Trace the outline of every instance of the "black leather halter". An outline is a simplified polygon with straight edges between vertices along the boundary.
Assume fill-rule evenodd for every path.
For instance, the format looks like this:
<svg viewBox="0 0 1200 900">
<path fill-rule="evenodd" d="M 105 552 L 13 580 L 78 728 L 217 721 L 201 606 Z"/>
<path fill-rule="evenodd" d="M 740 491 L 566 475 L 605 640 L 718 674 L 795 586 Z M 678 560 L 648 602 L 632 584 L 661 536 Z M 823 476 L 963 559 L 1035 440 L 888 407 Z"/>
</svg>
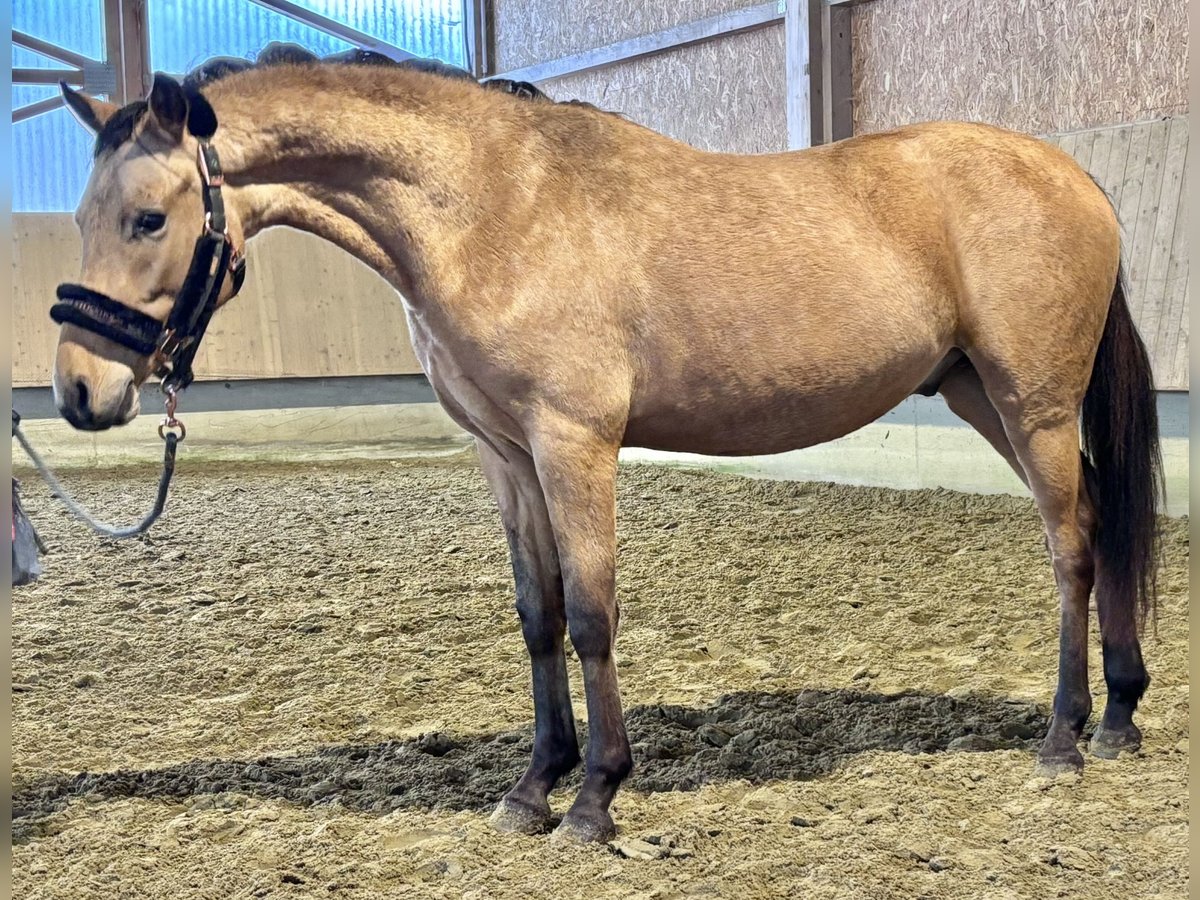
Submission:
<svg viewBox="0 0 1200 900">
<path fill-rule="evenodd" d="M 233 278 L 233 296 L 240 292 L 245 276 L 245 258 L 243 252 L 234 249 L 226 224 L 222 194 L 223 176 L 217 152 L 207 140 L 200 140 L 198 152 L 198 166 L 202 181 L 205 216 L 202 232 L 196 242 L 187 277 L 177 294 L 166 324 L 108 296 L 78 284 L 61 284 L 57 290 L 58 302 L 50 309 L 51 318 L 58 324 L 72 324 L 107 338 L 144 356 L 152 357 L 153 373 L 161 378 L 164 389 L 181 390 L 193 381 L 192 363 L 216 306 L 227 273 Z"/>
</svg>

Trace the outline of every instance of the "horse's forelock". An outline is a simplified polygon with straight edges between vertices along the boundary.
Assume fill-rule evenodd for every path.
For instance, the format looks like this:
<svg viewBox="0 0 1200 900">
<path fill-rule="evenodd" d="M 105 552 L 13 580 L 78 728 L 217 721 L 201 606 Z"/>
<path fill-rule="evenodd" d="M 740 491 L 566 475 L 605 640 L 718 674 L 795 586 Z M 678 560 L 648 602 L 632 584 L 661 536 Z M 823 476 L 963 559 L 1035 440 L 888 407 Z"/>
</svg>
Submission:
<svg viewBox="0 0 1200 900">
<path fill-rule="evenodd" d="M 135 128 L 148 109 L 148 103 L 143 100 L 137 100 L 123 107 L 111 116 L 96 136 L 94 147 L 94 159 L 106 151 L 116 149 L 132 138 Z"/>
</svg>

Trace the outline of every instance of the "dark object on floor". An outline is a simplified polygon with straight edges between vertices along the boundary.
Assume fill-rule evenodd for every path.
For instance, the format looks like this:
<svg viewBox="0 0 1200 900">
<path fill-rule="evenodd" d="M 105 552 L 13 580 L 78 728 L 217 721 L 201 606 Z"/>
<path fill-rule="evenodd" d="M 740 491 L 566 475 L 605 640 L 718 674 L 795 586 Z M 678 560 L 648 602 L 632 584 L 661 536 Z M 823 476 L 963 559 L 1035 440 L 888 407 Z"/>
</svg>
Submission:
<svg viewBox="0 0 1200 900">
<path fill-rule="evenodd" d="M 12 586 L 27 584 L 37 578 L 41 573 L 41 567 L 38 560 L 39 551 L 45 554 L 45 548 L 20 503 L 17 480 L 12 478 Z"/>
</svg>

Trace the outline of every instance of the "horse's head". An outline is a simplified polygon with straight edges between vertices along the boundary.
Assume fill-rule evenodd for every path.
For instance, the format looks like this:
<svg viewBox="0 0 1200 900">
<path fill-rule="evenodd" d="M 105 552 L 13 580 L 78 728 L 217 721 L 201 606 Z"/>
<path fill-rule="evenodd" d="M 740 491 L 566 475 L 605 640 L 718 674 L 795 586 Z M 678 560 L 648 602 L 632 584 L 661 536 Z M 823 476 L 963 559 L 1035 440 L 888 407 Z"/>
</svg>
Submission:
<svg viewBox="0 0 1200 900">
<path fill-rule="evenodd" d="M 62 322 L 53 380 L 56 403 L 62 415 L 78 429 L 101 430 L 129 422 L 139 411 L 138 387 L 163 364 L 155 344 L 166 327 L 181 290 L 188 279 L 206 222 L 205 181 L 198 166 L 199 139 L 210 137 L 217 124 L 211 107 L 197 94 L 189 95 L 172 78 L 157 76 L 149 98 L 120 108 L 61 86 L 68 108 L 96 136 L 95 163 L 75 217 L 82 236 L 82 270 L 79 285 L 60 286 L 55 319 Z M 243 235 L 235 210 L 226 209 L 227 233 L 240 247 Z M 224 279 L 215 300 L 222 303 L 237 290 L 231 279 Z"/>
</svg>

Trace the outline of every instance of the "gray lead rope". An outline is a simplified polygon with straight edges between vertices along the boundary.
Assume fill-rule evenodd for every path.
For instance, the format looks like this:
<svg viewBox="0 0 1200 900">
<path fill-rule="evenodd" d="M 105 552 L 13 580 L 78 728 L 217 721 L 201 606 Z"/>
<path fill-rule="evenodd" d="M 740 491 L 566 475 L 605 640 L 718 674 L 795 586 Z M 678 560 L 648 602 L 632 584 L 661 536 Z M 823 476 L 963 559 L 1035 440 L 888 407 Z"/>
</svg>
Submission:
<svg viewBox="0 0 1200 900">
<path fill-rule="evenodd" d="M 163 436 L 165 446 L 162 472 L 154 505 L 150 512 L 136 525 L 125 527 L 115 526 L 98 520 L 91 513 L 69 494 L 27 439 L 19 427 L 20 417 L 14 410 L 12 416 L 12 433 L 52 491 L 75 517 L 86 524 L 97 533 L 110 538 L 121 539 L 139 536 L 147 531 L 163 512 L 170 483 L 174 472 L 176 448 L 180 437 L 168 430 Z"/>
</svg>

